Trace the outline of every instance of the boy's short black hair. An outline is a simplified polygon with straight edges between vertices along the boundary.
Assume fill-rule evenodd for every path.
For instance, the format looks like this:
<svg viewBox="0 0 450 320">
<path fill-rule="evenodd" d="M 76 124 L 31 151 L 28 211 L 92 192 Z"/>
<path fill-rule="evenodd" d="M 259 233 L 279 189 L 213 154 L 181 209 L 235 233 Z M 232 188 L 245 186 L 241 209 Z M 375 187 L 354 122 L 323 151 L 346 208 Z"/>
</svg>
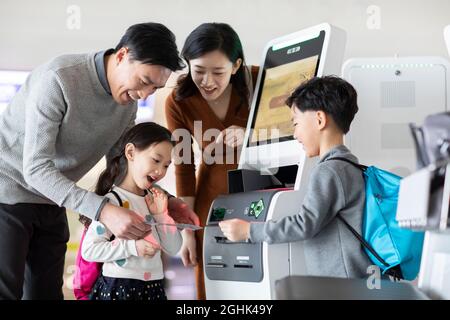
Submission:
<svg viewBox="0 0 450 320">
<path fill-rule="evenodd" d="M 120 40 L 114 51 L 115 53 L 123 47 L 128 47 L 129 49 L 131 59 L 145 64 L 160 65 L 174 71 L 180 70 L 184 68 L 184 64 L 180 56 L 177 48 L 175 35 L 166 27 L 159 23 L 152 23 L 141 23 L 130 26 Z"/>
<path fill-rule="evenodd" d="M 300 85 L 291 95 L 285 103 L 290 107 L 294 106 L 303 112 L 308 111 L 322 111 L 331 116 L 336 124 L 342 131 L 345 135 L 349 131 L 351 122 L 353 121 L 355 115 L 358 111 L 357 98 L 357 93 L 353 86 L 343 79 L 335 76 L 325 76 L 321 77 L 315 77 Z"/>
</svg>

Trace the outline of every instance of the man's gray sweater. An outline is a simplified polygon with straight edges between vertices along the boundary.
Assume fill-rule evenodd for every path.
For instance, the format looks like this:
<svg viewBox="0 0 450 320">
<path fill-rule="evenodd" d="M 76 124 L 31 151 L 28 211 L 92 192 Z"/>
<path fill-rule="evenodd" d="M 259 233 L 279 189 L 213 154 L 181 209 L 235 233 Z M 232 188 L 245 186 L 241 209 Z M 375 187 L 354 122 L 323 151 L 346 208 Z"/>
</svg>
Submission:
<svg viewBox="0 0 450 320">
<path fill-rule="evenodd" d="M 0 203 L 8 204 L 27 203 L 56 204 L 95 219 L 106 202 L 106 198 L 78 187 L 75 183 L 83 176 L 115 145 L 127 128 L 134 124 L 137 108 L 136 103 L 124 106 L 118 104 L 105 90 L 100 82 L 92 53 L 60 56 L 34 70 L 0 118 Z"/>
<path fill-rule="evenodd" d="M 358 163 L 358 159 L 344 146 L 340 145 L 331 150 L 321 158 L 317 166 L 313 169 L 302 206 L 298 214 L 275 221 L 268 221 L 264 223 L 252 223 L 250 230 L 250 241 L 255 242 L 265 241 L 269 243 L 277 243 L 302 241 L 305 249 L 306 266 L 308 275 L 340 277 L 349 278 L 362 278 L 367 276 L 367 268 L 371 264 L 357 239 L 336 216 L 338 212 L 357 231 L 361 234 L 362 217 L 364 209 L 365 197 L 364 179 L 361 170 L 346 162 L 338 160 L 326 160 L 335 157 L 342 157 Z"/>
</svg>

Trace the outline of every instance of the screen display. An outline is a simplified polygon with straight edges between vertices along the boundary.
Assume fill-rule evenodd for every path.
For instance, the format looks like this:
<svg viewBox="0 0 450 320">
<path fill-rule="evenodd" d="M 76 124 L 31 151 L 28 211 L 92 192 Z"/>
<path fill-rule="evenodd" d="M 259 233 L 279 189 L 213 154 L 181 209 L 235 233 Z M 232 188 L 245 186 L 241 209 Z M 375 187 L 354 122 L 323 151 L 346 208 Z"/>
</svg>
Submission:
<svg viewBox="0 0 450 320">
<path fill-rule="evenodd" d="M 318 37 L 286 46 L 280 49 L 272 47 L 267 54 L 260 84 L 261 88 L 258 93 L 255 112 L 253 116 L 252 131 L 249 140 L 249 146 L 254 146 L 262 143 L 266 144 L 272 142 L 285 141 L 293 139 L 293 133 L 294 129 L 292 124 L 290 111 L 285 102 L 290 95 L 299 85 L 317 75 L 317 71 L 319 63 L 325 35 L 325 31 L 321 31 Z"/>
</svg>

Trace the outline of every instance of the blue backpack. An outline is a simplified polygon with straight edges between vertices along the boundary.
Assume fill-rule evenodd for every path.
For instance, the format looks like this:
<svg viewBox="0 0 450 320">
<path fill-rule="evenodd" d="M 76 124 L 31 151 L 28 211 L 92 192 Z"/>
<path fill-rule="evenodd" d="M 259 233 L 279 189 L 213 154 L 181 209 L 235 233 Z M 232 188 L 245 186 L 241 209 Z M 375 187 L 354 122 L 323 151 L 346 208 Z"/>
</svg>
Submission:
<svg viewBox="0 0 450 320">
<path fill-rule="evenodd" d="M 366 196 L 362 227 L 362 236 L 346 222 L 344 218 L 339 214 L 337 216 L 355 236 L 362 244 L 371 261 L 381 268 L 383 274 L 390 275 L 397 279 L 414 280 L 419 272 L 424 237 L 424 233 L 402 228 L 398 225 L 396 218 L 397 204 L 401 177 L 373 166 L 368 167 L 363 165 L 357 164 L 345 158 L 334 157 L 326 160 L 339 160 L 347 162 L 362 170 L 365 182 L 365 186 Z"/>
</svg>

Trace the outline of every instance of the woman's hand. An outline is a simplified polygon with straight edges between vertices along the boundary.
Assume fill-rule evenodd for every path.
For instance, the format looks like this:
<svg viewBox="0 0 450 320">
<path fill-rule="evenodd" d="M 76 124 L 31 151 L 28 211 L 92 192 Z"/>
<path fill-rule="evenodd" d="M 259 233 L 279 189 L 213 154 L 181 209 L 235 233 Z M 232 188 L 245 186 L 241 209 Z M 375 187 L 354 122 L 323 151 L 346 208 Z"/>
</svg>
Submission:
<svg viewBox="0 0 450 320">
<path fill-rule="evenodd" d="M 222 142 L 226 145 L 233 148 L 236 147 L 241 146 L 243 143 L 244 138 L 245 134 L 245 128 L 234 125 L 232 125 L 224 130 L 220 133 L 216 140 L 216 143 L 220 143 Z"/>
<path fill-rule="evenodd" d="M 187 197 L 186 202 L 179 198 L 171 197 L 168 202 L 168 206 L 169 214 L 175 222 L 179 223 L 192 224 L 200 227 L 200 221 L 198 217 L 192 209 L 194 201 L 192 197 Z"/>
<path fill-rule="evenodd" d="M 168 198 L 165 192 L 157 188 L 151 188 L 149 193 L 145 196 L 145 199 L 147 206 L 151 213 L 155 215 L 166 214 L 168 213 Z"/>
<path fill-rule="evenodd" d="M 183 243 L 180 252 L 181 258 L 184 265 L 186 267 L 196 266 L 198 262 L 197 261 L 196 241 L 194 232 L 193 231 L 184 229 L 181 233 L 183 239 Z"/>
</svg>

